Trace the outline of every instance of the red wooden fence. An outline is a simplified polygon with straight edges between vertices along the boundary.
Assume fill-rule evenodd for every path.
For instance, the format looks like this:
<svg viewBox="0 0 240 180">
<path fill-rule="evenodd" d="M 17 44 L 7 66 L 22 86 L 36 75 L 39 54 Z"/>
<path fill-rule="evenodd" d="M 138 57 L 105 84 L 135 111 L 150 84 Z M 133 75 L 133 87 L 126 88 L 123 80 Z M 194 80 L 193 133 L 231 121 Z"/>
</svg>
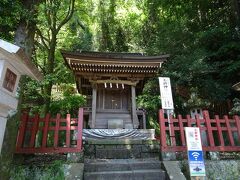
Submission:
<svg viewBox="0 0 240 180">
<path fill-rule="evenodd" d="M 184 120 L 180 114 L 176 119 L 170 116 L 170 120 L 168 124 L 168 119 L 164 117 L 164 113 L 163 110 L 159 110 L 160 139 L 161 143 L 161 150 L 165 152 L 168 151 L 187 151 L 184 129 L 184 127 L 199 127 L 202 138 L 203 150 L 206 151 L 240 151 L 240 118 L 237 116 L 233 116 L 233 119 L 229 119 L 228 116 L 224 116 L 221 120 L 217 114 L 212 120 L 209 116 L 208 111 L 203 111 L 203 119 L 200 119 L 198 115 L 193 120 L 188 114 Z"/>
<path fill-rule="evenodd" d="M 23 153 L 27 154 L 38 153 L 59 153 L 76 152 L 80 152 L 82 149 L 82 140 L 83 118 L 83 110 L 81 107 L 79 110 L 78 118 L 71 118 L 69 113 L 66 118 L 61 118 L 59 113 L 55 118 L 51 118 L 49 113 L 44 118 L 40 118 L 37 113 L 34 117 L 30 117 L 27 113 L 22 114 L 16 145 L 16 153 Z"/>
</svg>

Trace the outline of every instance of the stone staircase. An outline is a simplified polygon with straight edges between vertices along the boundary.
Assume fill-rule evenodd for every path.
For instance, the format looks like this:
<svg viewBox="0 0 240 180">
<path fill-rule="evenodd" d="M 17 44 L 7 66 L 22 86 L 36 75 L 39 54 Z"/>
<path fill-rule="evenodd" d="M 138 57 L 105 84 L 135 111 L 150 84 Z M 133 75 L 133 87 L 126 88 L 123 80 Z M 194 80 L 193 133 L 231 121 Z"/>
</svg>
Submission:
<svg viewBox="0 0 240 180">
<path fill-rule="evenodd" d="M 156 140 L 125 139 L 103 139 L 99 140 L 89 140 L 85 141 L 84 148 L 84 155 L 85 159 L 84 164 L 84 180 L 135 180 L 156 180 L 167 179 L 167 174 L 162 168 L 161 161 L 159 161 L 160 147 L 159 142 Z"/>
<path fill-rule="evenodd" d="M 166 174 L 161 168 L 161 163 L 159 160 L 153 159 L 97 159 L 91 160 L 93 159 L 86 159 L 84 165 L 84 180 L 108 180 L 106 179 L 113 180 L 165 180 L 166 178 Z"/>
</svg>

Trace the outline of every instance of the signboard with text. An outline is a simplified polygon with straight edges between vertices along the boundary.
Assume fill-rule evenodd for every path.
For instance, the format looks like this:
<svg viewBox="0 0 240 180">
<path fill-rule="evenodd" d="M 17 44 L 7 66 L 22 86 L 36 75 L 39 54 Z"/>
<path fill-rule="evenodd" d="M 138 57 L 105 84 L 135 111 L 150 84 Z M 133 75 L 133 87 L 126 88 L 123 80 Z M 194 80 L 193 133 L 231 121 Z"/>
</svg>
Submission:
<svg viewBox="0 0 240 180">
<path fill-rule="evenodd" d="M 185 127 L 185 131 L 187 144 L 188 156 L 189 165 L 190 173 L 191 176 L 206 176 L 205 169 L 203 154 L 202 148 L 201 139 L 199 128 L 195 127 Z"/>
<path fill-rule="evenodd" d="M 160 93 L 161 97 L 162 109 L 174 109 L 172 94 L 170 79 L 171 78 L 165 77 L 159 77 Z"/>
</svg>

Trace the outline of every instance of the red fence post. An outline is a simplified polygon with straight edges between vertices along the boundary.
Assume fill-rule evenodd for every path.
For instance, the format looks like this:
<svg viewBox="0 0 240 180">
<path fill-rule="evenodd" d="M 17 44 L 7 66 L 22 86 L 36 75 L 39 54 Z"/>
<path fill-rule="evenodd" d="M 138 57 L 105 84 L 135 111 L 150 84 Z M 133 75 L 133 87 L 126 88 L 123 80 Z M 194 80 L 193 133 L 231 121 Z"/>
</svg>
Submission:
<svg viewBox="0 0 240 180">
<path fill-rule="evenodd" d="M 26 113 L 22 114 L 19 130 L 18 136 L 16 144 L 16 153 L 23 153 L 27 154 L 38 153 L 57 153 L 76 152 L 80 152 L 82 149 L 83 118 L 83 117 L 83 108 L 80 108 L 78 114 L 77 127 L 71 127 L 71 123 L 76 124 L 76 119 L 72 120 L 69 113 L 65 119 L 60 119 L 60 114 L 58 114 L 55 120 L 50 119 L 49 113 L 43 120 L 38 117 L 40 116 L 36 114 L 32 121 L 30 119 Z M 200 128 L 200 131 L 207 131 L 209 143 L 210 147 L 204 147 L 204 150 L 208 150 L 213 151 L 217 150 L 220 151 L 240 151 L 240 147 L 234 145 L 234 141 L 233 132 L 237 131 L 239 140 L 240 138 L 240 121 L 238 116 L 234 116 L 230 121 L 227 116 L 220 120 L 219 116 L 215 116 L 215 120 L 211 120 L 207 111 L 203 111 L 204 119 L 206 126 L 205 128 L 200 124 L 204 121 L 197 116 L 196 119 L 191 119 L 189 115 L 187 115 L 187 119 L 182 119 L 182 115 L 178 115 L 178 119 L 174 119 L 170 115 L 169 128 L 165 125 L 168 121 L 164 117 L 164 110 L 159 110 L 160 140 L 161 142 L 160 147 L 163 152 L 170 151 L 186 151 L 186 144 L 184 128 L 186 122 L 190 128 L 196 121 L 196 125 Z M 66 131 L 66 147 L 58 147 L 59 135 L 59 130 Z M 35 147 L 35 142 L 37 133 L 40 129 L 43 132 L 42 147 L 38 148 Z M 71 147 L 71 130 L 77 130 L 77 147 Z M 48 136 L 48 132 L 54 130 L 54 147 L 47 147 Z M 30 147 L 23 147 L 26 131 L 31 131 Z M 224 140 L 222 131 L 227 131 L 230 143 L 230 146 L 224 146 Z M 217 131 L 218 136 L 220 144 L 220 146 L 215 146 L 213 135 L 213 131 Z M 180 131 L 180 135 L 181 145 L 176 147 L 176 142 L 175 131 Z M 171 146 L 167 145 L 166 131 L 169 130 L 171 137 Z M 44 127 L 39 127 L 40 122 L 44 122 Z M 226 123 L 226 127 L 221 127 L 221 122 Z M 55 127 L 50 125 L 50 123 L 55 121 Z M 27 122 L 32 123 L 32 125 L 29 129 Z M 61 127 L 61 122 L 66 122 L 66 126 L 62 125 Z M 216 127 L 211 125 L 211 123 L 216 123 Z M 179 127 L 174 126 L 178 121 Z M 233 122 L 235 126 L 231 126 Z"/>
<path fill-rule="evenodd" d="M 31 148 L 33 148 L 35 146 L 35 142 L 36 136 L 38 130 L 39 124 L 39 114 L 36 114 L 34 117 L 33 121 L 32 122 L 33 124 L 31 132 L 30 147 Z"/>
<path fill-rule="evenodd" d="M 160 109 L 159 112 L 159 119 L 160 133 L 160 142 L 161 140 L 160 146 L 164 148 L 164 147 L 168 146 L 166 144 L 166 132 L 165 121 L 164 114 L 162 109 Z"/>
<path fill-rule="evenodd" d="M 28 119 L 28 117 L 29 117 L 27 113 L 25 113 L 21 116 L 21 120 L 19 128 L 18 136 L 16 145 L 16 149 L 17 151 L 22 148 L 24 140 L 25 132 Z"/>
<path fill-rule="evenodd" d="M 187 117 L 187 127 L 192 127 L 192 121 L 190 115 L 185 116 Z"/>
<path fill-rule="evenodd" d="M 235 145 L 234 140 L 232 134 L 232 132 L 228 117 L 228 116 L 225 115 L 224 118 L 226 123 L 227 131 L 231 146 L 234 146 Z"/>
<path fill-rule="evenodd" d="M 199 115 L 196 115 L 196 124 L 198 128 L 199 126 L 200 133 L 201 135 L 201 125 L 199 117 Z"/>
<path fill-rule="evenodd" d="M 211 124 L 210 120 L 211 122 L 208 111 L 203 111 L 203 114 L 207 128 L 207 131 L 209 143 L 211 147 L 214 147 L 215 146 L 212 130 Z"/>
<path fill-rule="evenodd" d="M 54 134 L 54 148 L 57 148 L 58 146 L 59 133 L 60 121 L 60 114 L 58 113 L 56 117 L 55 131 Z"/>
<path fill-rule="evenodd" d="M 236 115 L 233 117 L 236 123 L 238 135 L 239 142 L 240 140 L 240 121 L 239 116 Z"/>
<path fill-rule="evenodd" d="M 186 146 L 186 142 L 185 138 L 184 129 L 182 121 L 182 116 L 180 115 L 178 115 L 178 117 L 180 132 L 181 142 L 182 146 Z"/>
<path fill-rule="evenodd" d="M 222 133 L 222 130 L 219 117 L 217 114 L 215 117 L 217 129 L 218 138 L 220 143 L 220 146 L 224 146 L 224 141 Z"/>
<path fill-rule="evenodd" d="M 44 149 L 47 145 L 47 141 L 48 131 L 50 116 L 50 114 L 47 114 L 44 119 L 44 123 L 43 134 L 42 143 L 42 147 L 44 147 Z"/>
<path fill-rule="evenodd" d="M 79 108 L 78 119 L 78 124 L 77 133 L 78 131 L 77 138 L 77 149 L 81 151 L 82 149 L 82 138 L 83 124 L 83 108 Z"/>
<path fill-rule="evenodd" d="M 169 130 L 170 134 L 169 132 L 171 141 L 171 146 L 176 146 L 175 130 L 174 127 L 175 129 L 173 119 L 171 114 L 170 116 L 170 129 Z"/>
<path fill-rule="evenodd" d="M 70 114 L 67 114 L 66 123 L 66 146 L 69 147 L 70 147 L 70 132 L 71 122 L 71 118 Z"/>
</svg>

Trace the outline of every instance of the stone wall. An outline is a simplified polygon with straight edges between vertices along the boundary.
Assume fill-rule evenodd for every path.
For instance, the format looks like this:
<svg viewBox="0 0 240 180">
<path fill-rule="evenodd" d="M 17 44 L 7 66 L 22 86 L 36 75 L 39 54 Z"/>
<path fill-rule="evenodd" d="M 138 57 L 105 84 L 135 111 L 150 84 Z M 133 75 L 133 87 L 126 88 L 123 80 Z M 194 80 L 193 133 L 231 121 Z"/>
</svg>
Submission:
<svg viewBox="0 0 240 180">
<path fill-rule="evenodd" d="M 15 161 L 10 170 L 10 177 L 8 178 L 2 178 L 2 175 L 0 175 L 0 179 L 8 179 L 12 180 L 21 179 L 27 179 L 42 180 L 49 179 L 47 180 L 56 179 L 63 180 L 61 179 L 70 180 L 82 180 L 83 178 L 84 163 L 83 162 L 83 153 L 81 152 L 79 153 L 68 153 L 67 155 L 63 154 L 43 154 L 31 155 L 27 155 L 21 156 L 24 158 L 22 162 L 17 164 Z"/>
<path fill-rule="evenodd" d="M 27 165 L 15 166 L 11 169 L 11 173 L 10 180 L 23 179 L 45 180 L 53 180 L 57 179 L 61 180 L 65 179 L 66 180 L 82 180 L 83 178 L 84 163 L 69 163 L 57 161 L 55 161 L 50 164 L 46 164 L 41 166 L 33 165 Z"/>
<path fill-rule="evenodd" d="M 160 146 L 158 141 L 154 140 L 131 140 L 126 139 L 122 140 L 91 140 L 85 141 L 84 148 L 84 154 L 85 158 L 89 158 L 92 159 L 96 158 L 105 159 L 117 159 L 138 158 L 159 158 L 160 150 Z"/>
<path fill-rule="evenodd" d="M 18 115 L 20 114 L 17 114 L 8 119 L 6 127 L 2 150 L 0 156 L 0 172 L 1 180 L 9 179 L 10 174 L 9 174 L 12 167 L 13 159 L 13 157 L 16 164 L 16 161 L 21 161 L 21 156 L 14 156 L 14 154 L 16 146 L 16 141 L 18 130 L 18 123 L 19 119 Z"/>
<path fill-rule="evenodd" d="M 206 179 L 213 180 L 239 180 L 240 178 L 240 160 L 206 160 L 205 163 L 206 175 Z M 182 161 L 179 161 L 179 165 L 182 170 L 182 171 L 187 179 L 190 179 L 188 163 L 187 159 Z"/>
</svg>

